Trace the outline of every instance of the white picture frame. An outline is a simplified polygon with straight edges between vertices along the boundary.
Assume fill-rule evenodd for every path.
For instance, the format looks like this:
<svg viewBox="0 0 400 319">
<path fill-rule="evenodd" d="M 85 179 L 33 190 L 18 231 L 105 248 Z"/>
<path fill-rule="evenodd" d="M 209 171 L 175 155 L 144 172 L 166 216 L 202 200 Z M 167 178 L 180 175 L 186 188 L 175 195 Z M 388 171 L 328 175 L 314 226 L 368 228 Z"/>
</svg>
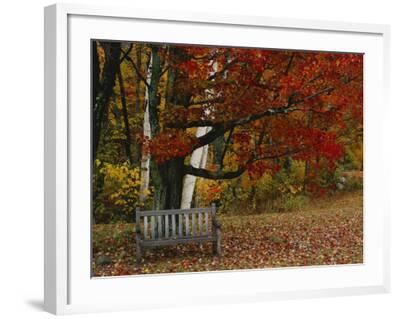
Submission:
<svg viewBox="0 0 400 319">
<path fill-rule="evenodd" d="M 124 310 L 191 305 L 261 301 L 276 299 L 333 296 L 389 292 L 389 212 L 385 180 L 376 168 L 386 162 L 379 147 L 382 141 L 383 111 L 388 108 L 389 50 L 389 26 L 381 25 L 255 17 L 207 14 L 147 11 L 130 8 L 56 4 L 45 8 L 45 284 L 45 310 L 55 314 Z M 221 271 L 209 273 L 133 276 L 99 279 L 90 277 L 90 227 L 90 204 L 87 200 L 90 167 L 78 164 L 75 158 L 77 153 L 85 161 L 90 155 L 87 143 L 90 139 L 88 91 L 90 79 L 87 50 L 90 38 L 210 44 L 221 44 L 283 48 L 365 52 L 365 137 L 364 244 L 365 252 L 363 265 L 347 265 L 236 271 Z M 263 35 L 270 35 L 269 44 L 260 40 Z M 164 32 L 154 32 L 161 27 Z M 131 289 L 139 285 L 141 290 Z M 86 57 L 78 60 L 77 55 Z"/>
</svg>

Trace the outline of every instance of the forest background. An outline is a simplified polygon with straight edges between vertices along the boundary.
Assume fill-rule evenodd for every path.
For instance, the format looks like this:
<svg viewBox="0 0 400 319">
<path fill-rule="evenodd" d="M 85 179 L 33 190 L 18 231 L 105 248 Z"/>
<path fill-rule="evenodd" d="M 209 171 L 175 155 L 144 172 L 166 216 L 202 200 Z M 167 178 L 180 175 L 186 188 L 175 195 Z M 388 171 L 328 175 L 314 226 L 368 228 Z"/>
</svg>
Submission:
<svg viewBox="0 0 400 319">
<path fill-rule="evenodd" d="M 135 207 L 139 206 L 145 209 L 159 209 L 201 207 L 216 203 L 220 215 L 233 216 L 244 224 L 248 215 L 312 210 L 315 205 L 333 197 L 353 192 L 357 208 L 359 214 L 362 204 L 363 133 L 362 107 L 363 91 L 362 69 L 364 57 L 360 54 L 193 46 L 164 44 L 92 41 L 93 150 L 92 208 L 95 225 L 133 223 Z M 361 260 L 360 245 L 362 227 L 354 242 L 357 247 L 356 260 Z M 272 235 L 272 241 L 280 242 L 283 238 Z M 102 256 L 104 249 L 94 249 Z"/>
</svg>

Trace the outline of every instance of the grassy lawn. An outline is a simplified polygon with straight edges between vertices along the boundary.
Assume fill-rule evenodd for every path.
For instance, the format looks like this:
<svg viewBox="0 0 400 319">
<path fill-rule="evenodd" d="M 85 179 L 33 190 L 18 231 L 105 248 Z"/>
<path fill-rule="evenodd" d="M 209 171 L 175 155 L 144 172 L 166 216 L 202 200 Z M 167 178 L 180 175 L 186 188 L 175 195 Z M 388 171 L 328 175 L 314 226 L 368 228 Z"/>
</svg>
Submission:
<svg viewBox="0 0 400 319">
<path fill-rule="evenodd" d="M 213 257 L 211 251 L 211 243 L 203 244 L 190 244 L 157 248 L 145 251 L 143 264 L 137 268 L 135 264 L 135 247 L 134 224 L 93 225 L 93 276 L 111 276 L 156 273 L 185 272 L 296 266 L 315 265 L 350 264 L 363 263 L 363 233 L 362 192 L 358 191 L 312 201 L 307 207 L 301 210 L 284 213 L 255 214 L 247 215 L 234 212 L 217 217 L 222 225 L 222 257 Z"/>
</svg>

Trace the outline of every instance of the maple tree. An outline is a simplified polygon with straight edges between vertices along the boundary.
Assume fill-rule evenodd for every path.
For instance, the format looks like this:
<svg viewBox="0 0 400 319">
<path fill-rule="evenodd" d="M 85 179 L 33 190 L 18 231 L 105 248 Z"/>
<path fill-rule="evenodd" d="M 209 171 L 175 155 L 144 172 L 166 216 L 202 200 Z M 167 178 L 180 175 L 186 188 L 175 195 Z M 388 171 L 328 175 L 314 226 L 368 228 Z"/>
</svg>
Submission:
<svg viewBox="0 0 400 319">
<path fill-rule="evenodd" d="M 315 171 L 322 167 L 327 171 L 334 171 L 337 161 L 343 157 L 347 138 L 362 129 L 363 79 L 363 58 L 362 54 L 213 47 L 181 45 L 135 43 L 127 44 L 100 42 L 94 42 L 93 57 L 94 62 L 94 126 L 93 153 L 95 158 L 98 150 L 99 140 L 103 138 L 103 150 L 107 137 L 104 128 L 108 119 L 117 117 L 108 106 L 112 103 L 120 103 L 121 120 L 119 138 L 125 150 L 126 159 L 133 165 L 140 157 L 139 152 L 150 156 L 150 173 L 155 208 L 179 208 L 181 204 L 184 176 L 188 174 L 211 180 L 232 180 L 246 173 L 252 179 L 256 180 L 266 173 L 274 174 L 282 169 L 279 159 L 289 159 L 306 163 L 307 186 L 312 191 L 318 188 L 311 180 Z M 189 160 L 194 151 L 205 146 L 211 146 L 210 159 L 205 168 L 191 165 Z M 148 112 L 151 137 L 143 136 L 143 115 Z M 200 127 L 207 127 L 205 135 L 196 136 L 196 130 Z M 120 102 L 113 102 L 113 95 L 119 95 Z M 132 144 L 136 147 L 134 157 L 131 150 Z"/>
</svg>

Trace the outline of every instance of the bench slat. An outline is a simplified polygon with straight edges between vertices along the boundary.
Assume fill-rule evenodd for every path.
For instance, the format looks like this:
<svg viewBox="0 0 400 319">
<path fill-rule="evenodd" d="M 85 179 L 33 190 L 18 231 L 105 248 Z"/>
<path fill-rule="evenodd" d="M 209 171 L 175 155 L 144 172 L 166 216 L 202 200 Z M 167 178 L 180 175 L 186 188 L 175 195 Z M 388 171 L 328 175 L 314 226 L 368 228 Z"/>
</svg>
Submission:
<svg viewBox="0 0 400 319">
<path fill-rule="evenodd" d="M 188 237 L 190 235 L 189 222 L 189 215 L 185 215 L 185 233 Z"/>
<path fill-rule="evenodd" d="M 146 215 L 144 218 L 144 238 L 147 239 L 148 239 L 148 218 Z"/>
<path fill-rule="evenodd" d="M 171 215 L 171 224 L 172 232 L 171 236 L 174 237 L 176 236 L 176 215 Z"/>
<path fill-rule="evenodd" d="M 202 213 L 199 213 L 198 216 L 198 231 L 199 235 L 202 235 L 203 231 L 203 224 L 202 217 Z"/>
<path fill-rule="evenodd" d="M 166 215 L 165 216 L 165 229 L 164 227 L 165 233 L 165 237 L 168 238 L 169 236 L 169 224 L 168 217 L 170 216 Z"/>
<path fill-rule="evenodd" d="M 178 225 L 176 225 L 176 214 L 164 215 L 164 226 L 162 216 L 147 216 L 143 216 L 143 229 L 144 239 L 168 238 L 171 237 L 183 238 L 189 236 L 193 237 L 193 236 L 206 234 L 206 236 L 210 235 L 210 215 L 207 211 L 203 213 L 193 213 L 189 215 L 187 214 L 178 214 Z M 185 219 L 185 237 L 183 234 L 183 216 Z M 149 234 L 149 223 L 148 218 L 150 217 L 150 230 L 151 234 Z M 171 229 L 172 227 L 172 234 L 170 234 Z M 196 215 L 198 220 L 196 221 Z"/>
<path fill-rule="evenodd" d="M 196 222 L 195 218 L 196 220 L 195 214 L 191 214 L 192 218 L 192 233 L 191 231 L 192 236 L 195 236 L 196 234 Z"/>
<path fill-rule="evenodd" d="M 178 236 L 181 237 L 182 237 L 182 233 L 183 223 L 182 219 L 183 219 L 182 215 L 180 214 L 178 217 Z"/>
<path fill-rule="evenodd" d="M 155 239 L 155 217 L 153 216 L 151 216 L 151 235 L 152 239 Z"/>
<path fill-rule="evenodd" d="M 158 235 L 158 238 L 162 238 L 162 216 L 160 215 L 158 216 L 157 217 L 158 223 L 157 227 L 158 233 L 157 231 Z"/>
</svg>

